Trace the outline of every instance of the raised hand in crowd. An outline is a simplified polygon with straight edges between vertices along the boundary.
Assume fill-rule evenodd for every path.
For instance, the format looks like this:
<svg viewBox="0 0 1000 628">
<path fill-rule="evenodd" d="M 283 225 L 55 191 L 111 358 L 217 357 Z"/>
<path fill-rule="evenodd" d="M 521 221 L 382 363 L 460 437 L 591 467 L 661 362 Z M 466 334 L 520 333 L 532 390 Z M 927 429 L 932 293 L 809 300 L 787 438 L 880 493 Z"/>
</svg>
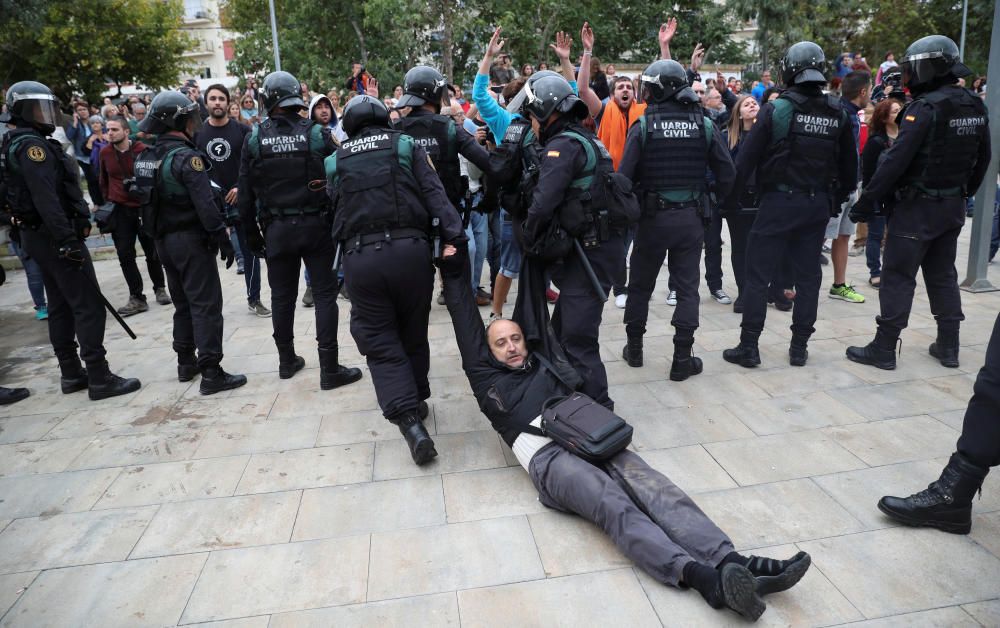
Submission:
<svg viewBox="0 0 1000 628">
<path fill-rule="evenodd" d="M 658 40 L 661 53 L 660 58 L 667 60 L 671 59 L 670 44 L 677 28 L 677 21 L 675 17 L 671 17 L 666 22 L 661 24 L 658 33 Z"/>
<path fill-rule="evenodd" d="M 574 69 L 570 58 L 573 39 L 566 33 L 561 31 L 556 33 L 555 42 L 549 46 L 557 56 L 560 62 L 560 73 L 569 81 L 575 80 Z"/>
<path fill-rule="evenodd" d="M 704 62 L 706 51 L 700 42 L 695 44 L 695 46 L 691 56 L 690 63 L 691 71 L 697 73 Z"/>
</svg>

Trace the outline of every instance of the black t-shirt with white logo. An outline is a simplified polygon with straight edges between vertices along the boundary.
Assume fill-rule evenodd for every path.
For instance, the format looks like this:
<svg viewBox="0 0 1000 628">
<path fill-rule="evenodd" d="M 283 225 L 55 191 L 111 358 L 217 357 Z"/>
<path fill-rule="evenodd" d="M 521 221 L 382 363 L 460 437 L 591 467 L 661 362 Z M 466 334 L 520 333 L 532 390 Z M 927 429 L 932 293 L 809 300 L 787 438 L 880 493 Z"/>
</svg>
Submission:
<svg viewBox="0 0 1000 628">
<path fill-rule="evenodd" d="M 245 136 L 250 132 L 250 127 L 230 119 L 225 126 L 216 127 L 206 122 L 197 133 L 195 139 L 196 146 L 206 154 L 212 167 L 209 172 L 210 178 L 226 192 L 237 185 L 239 173 L 241 154 Z"/>
</svg>

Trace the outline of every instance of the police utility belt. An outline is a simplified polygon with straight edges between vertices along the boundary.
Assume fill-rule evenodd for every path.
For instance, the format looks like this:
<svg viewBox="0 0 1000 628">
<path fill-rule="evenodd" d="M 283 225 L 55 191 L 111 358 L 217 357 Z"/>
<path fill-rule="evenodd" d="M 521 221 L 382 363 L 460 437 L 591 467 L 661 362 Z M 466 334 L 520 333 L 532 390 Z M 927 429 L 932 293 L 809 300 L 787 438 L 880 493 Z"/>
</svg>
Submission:
<svg viewBox="0 0 1000 628">
<path fill-rule="evenodd" d="M 396 228 L 394 229 L 385 229 L 384 231 L 365 234 L 358 234 L 345 240 L 348 250 L 355 250 L 373 244 L 377 244 L 377 249 L 381 248 L 382 243 L 387 243 L 395 239 L 429 239 L 429 235 L 423 230 L 416 228 Z"/>
<path fill-rule="evenodd" d="M 958 187 L 939 189 L 931 189 L 916 185 L 900 187 L 896 192 L 895 195 L 897 201 L 905 201 L 917 199 L 931 199 L 935 200 L 951 198 L 961 198 L 966 196 L 963 188 Z"/>
<path fill-rule="evenodd" d="M 667 210 L 700 209 L 701 205 L 700 199 L 693 199 L 685 201 L 676 202 L 665 199 L 658 192 L 646 192 L 644 206 L 658 211 Z"/>
<path fill-rule="evenodd" d="M 779 183 L 775 184 L 767 184 L 763 186 L 763 193 L 795 193 L 804 194 L 813 197 L 819 194 L 829 194 L 831 190 L 824 188 L 802 188 L 791 186 L 784 184 Z"/>
</svg>

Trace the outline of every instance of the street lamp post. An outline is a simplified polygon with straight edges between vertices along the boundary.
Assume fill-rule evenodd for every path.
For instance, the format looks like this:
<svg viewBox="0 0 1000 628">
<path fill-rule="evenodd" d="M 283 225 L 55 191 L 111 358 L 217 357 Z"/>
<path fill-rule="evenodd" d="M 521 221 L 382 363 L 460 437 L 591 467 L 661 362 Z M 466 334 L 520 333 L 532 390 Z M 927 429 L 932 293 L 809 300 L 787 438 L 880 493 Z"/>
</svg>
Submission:
<svg viewBox="0 0 1000 628">
<path fill-rule="evenodd" d="M 275 11 L 274 0 L 269 0 L 270 19 L 271 25 L 273 48 L 275 67 L 275 71 L 281 71 L 281 66 L 277 28 Z"/>
</svg>

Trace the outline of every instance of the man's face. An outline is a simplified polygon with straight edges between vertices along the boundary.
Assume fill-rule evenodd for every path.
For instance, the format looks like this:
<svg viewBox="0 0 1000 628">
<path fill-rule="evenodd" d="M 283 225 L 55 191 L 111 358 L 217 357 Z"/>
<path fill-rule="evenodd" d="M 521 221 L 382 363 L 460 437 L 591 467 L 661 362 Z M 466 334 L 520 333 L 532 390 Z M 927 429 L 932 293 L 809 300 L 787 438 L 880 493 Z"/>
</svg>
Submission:
<svg viewBox="0 0 1000 628">
<path fill-rule="evenodd" d="M 704 100 L 705 94 L 706 92 L 704 84 L 700 81 L 693 81 L 691 87 L 692 89 L 699 98 L 699 99 Z"/>
<path fill-rule="evenodd" d="M 527 358 L 528 354 L 526 345 L 521 328 L 517 323 L 505 319 L 501 319 L 491 324 L 487 334 L 491 352 L 497 360 L 512 368 L 517 368 L 522 366 Z"/>
<path fill-rule="evenodd" d="M 126 140 L 128 136 L 128 132 L 124 129 L 122 124 L 116 120 L 107 122 L 107 133 L 109 141 L 114 144 L 120 143 Z"/>
<path fill-rule="evenodd" d="M 330 122 L 332 114 L 332 109 L 328 103 L 324 100 L 322 100 L 316 104 L 313 109 L 313 118 L 315 122 L 325 126 Z"/>
<path fill-rule="evenodd" d="M 871 83 L 869 82 L 867 86 L 860 92 L 859 97 L 859 101 L 858 105 L 862 108 L 866 107 L 870 104 L 871 96 Z"/>
<path fill-rule="evenodd" d="M 722 108 L 722 101 L 720 93 L 715 88 L 710 88 L 702 98 L 703 106 L 707 109 L 718 111 Z"/>
<path fill-rule="evenodd" d="M 78 116 L 82 119 L 86 119 L 89 115 L 89 111 L 87 107 L 83 105 L 79 105 L 81 106 L 77 106 L 75 110 Z"/>
<path fill-rule="evenodd" d="M 357 76 L 360 72 L 362 67 L 360 63 L 356 63 L 352 64 L 352 73 Z"/>
<path fill-rule="evenodd" d="M 620 108 L 627 109 L 634 101 L 635 97 L 631 81 L 623 80 L 615 83 L 613 98 Z"/>
<path fill-rule="evenodd" d="M 134 118 L 138 121 L 143 120 L 146 114 L 145 106 L 140 104 L 133 105 L 132 113 Z"/>
<path fill-rule="evenodd" d="M 221 119 L 228 116 L 228 98 L 221 92 L 217 90 L 211 90 L 206 97 L 206 104 L 209 110 L 210 116 L 215 119 Z"/>
<path fill-rule="evenodd" d="M 769 71 L 765 71 L 762 75 L 762 80 L 765 84 L 769 84 L 771 81 L 771 74 Z"/>
</svg>

